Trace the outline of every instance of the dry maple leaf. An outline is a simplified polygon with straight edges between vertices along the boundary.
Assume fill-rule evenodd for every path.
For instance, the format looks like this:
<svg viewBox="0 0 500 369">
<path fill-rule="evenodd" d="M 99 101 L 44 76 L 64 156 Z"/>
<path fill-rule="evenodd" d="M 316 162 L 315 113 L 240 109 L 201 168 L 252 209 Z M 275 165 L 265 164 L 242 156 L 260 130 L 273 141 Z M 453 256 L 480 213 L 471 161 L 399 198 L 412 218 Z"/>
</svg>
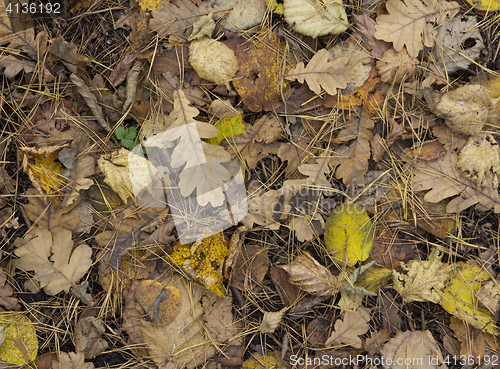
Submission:
<svg viewBox="0 0 500 369">
<path fill-rule="evenodd" d="M 364 185 L 365 181 L 364 176 L 368 170 L 368 161 L 371 155 L 370 146 L 370 141 L 374 138 L 371 130 L 374 125 L 373 121 L 368 117 L 362 116 L 347 123 L 347 127 L 338 134 L 335 142 L 344 142 L 352 140 L 351 144 L 346 143 L 334 151 L 334 156 L 330 163 L 333 167 L 337 167 L 335 174 L 335 178 L 343 180 L 344 184 L 349 185 Z"/>
<path fill-rule="evenodd" d="M 404 303 L 415 301 L 430 301 L 437 304 L 440 303 L 442 294 L 450 275 L 451 269 L 451 265 L 444 265 L 441 261 L 442 256 L 437 249 L 433 249 L 427 261 L 422 261 L 414 260 L 409 262 L 408 265 L 401 263 L 403 268 L 408 274 L 403 275 L 393 269 L 393 278 L 394 288 L 401 296 Z"/>
<path fill-rule="evenodd" d="M 292 263 L 280 267 L 288 273 L 290 277 L 290 283 L 294 284 L 304 291 L 317 296 L 331 296 L 336 294 L 338 289 L 338 282 L 336 277 L 332 275 L 328 269 L 320 264 L 308 253 L 300 254 Z"/>
<path fill-rule="evenodd" d="M 313 57 L 305 68 L 303 62 L 298 63 L 295 68 L 291 69 L 288 73 L 285 78 L 293 81 L 296 80 L 302 84 L 305 80 L 311 90 L 317 94 L 321 94 L 322 87 L 329 95 L 337 95 L 337 89 L 342 89 L 346 88 L 348 83 L 354 78 L 355 74 L 351 66 L 347 66 L 348 58 L 344 57 L 329 61 L 330 52 L 326 49 L 320 49 Z"/>
<path fill-rule="evenodd" d="M 228 9 L 214 5 L 212 1 L 202 2 L 198 7 L 189 0 L 178 0 L 175 4 L 167 1 L 160 3 L 160 10 L 153 10 L 151 13 L 152 18 L 149 23 L 149 30 L 157 32 L 159 37 L 167 37 L 171 34 L 186 40 L 191 33 L 193 24 L 201 17 L 213 13 L 215 19 L 219 19 L 226 13 Z"/>
<path fill-rule="evenodd" d="M 344 344 L 356 348 L 362 348 L 362 342 L 359 336 L 365 334 L 369 329 L 370 314 L 368 310 L 362 307 L 357 312 L 347 311 L 345 312 L 343 320 L 337 319 L 334 326 L 334 331 L 330 336 L 325 343 L 326 347 L 336 346 Z"/>
<path fill-rule="evenodd" d="M 58 361 L 54 360 L 52 362 L 52 368 L 55 369 L 94 369 L 93 363 L 84 363 L 84 355 L 80 353 L 77 354 L 72 352 L 67 353 L 63 352 L 58 356 Z"/>
<path fill-rule="evenodd" d="M 7 278 L 7 274 L 0 268 L 0 305 L 10 310 L 19 310 L 20 306 L 16 298 L 12 296 L 14 290 L 12 286 L 8 283 Z"/>
<path fill-rule="evenodd" d="M 20 269 L 27 271 L 35 270 L 35 276 L 39 281 L 41 286 L 48 295 L 54 295 L 62 291 L 69 292 L 70 287 L 75 286 L 84 275 L 85 275 L 92 264 L 92 249 L 85 244 L 81 244 L 73 250 L 73 242 L 71 238 L 71 231 L 67 230 L 60 230 L 52 236 L 49 230 L 37 227 L 23 238 L 15 241 L 16 248 L 15 253 L 19 258 L 14 261 L 14 265 Z"/>
<path fill-rule="evenodd" d="M 418 0 L 388 0 L 386 4 L 386 8 L 389 14 L 378 15 L 377 20 L 376 31 L 374 35 L 377 38 L 389 42 L 393 42 L 394 49 L 399 52 L 405 44 L 408 52 L 411 57 L 417 57 L 419 52 L 424 46 L 432 47 L 437 33 L 435 22 L 438 26 L 443 24 L 447 17 L 451 18 L 458 12 L 460 7 L 458 3 L 453 2 L 426 0 L 422 1 Z"/>
<path fill-rule="evenodd" d="M 449 213 L 459 212 L 477 204 L 487 209 L 493 208 L 496 214 L 500 212 L 500 197 L 496 189 L 492 188 L 492 179 L 489 174 L 487 177 L 487 184 L 480 192 L 476 192 L 476 184 L 460 174 L 456 167 L 458 159 L 458 154 L 448 151 L 437 160 L 427 162 L 423 161 L 418 161 L 413 162 L 413 190 L 418 191 L 431 190 L 424 195 L 424 200 L 433 203 L 437 203 L 444 199 L 455 197 L 446 205 L 446 211 Z"/>
<path fill-rule="evenodd" d="M 384 365 L 384 369 L 407 369 L 408 365 L 404 362 L 419 363 L 412 366 L 428 369 L 445 369 L 446 367 L 440 350 L 437 343 L 429 331 L 407 331 L 403 332 L 399 331 L 381 350 L 380 353 L 386 360 L 391 358 L 392 364 Z"/>
</svg>

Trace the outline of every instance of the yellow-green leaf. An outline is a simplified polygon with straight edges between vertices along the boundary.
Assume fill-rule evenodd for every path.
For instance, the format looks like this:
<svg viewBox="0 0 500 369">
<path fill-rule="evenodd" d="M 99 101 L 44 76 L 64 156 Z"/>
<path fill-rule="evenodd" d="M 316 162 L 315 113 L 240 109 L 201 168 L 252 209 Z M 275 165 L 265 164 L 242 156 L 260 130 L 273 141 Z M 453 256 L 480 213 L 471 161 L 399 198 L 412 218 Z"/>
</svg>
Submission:
<svg viewBox="0 0 500 369">
<path fill-rule="evenodd" d="M 230 118 L 223 118 L 215 125 L 218 129 L 218 133 L 216 137 L 207 140 L 208 143 L 215 145 L 219 145 L 221 141 L 227 138 L 245 134 L 247 133 L 242 118 L 242 114 L 240 114 Z"/>
<path fill-rule="evenodd" d="M 281 359 L 281 352 L 277 351 L 266 355 L 255 354 L 244 362 L 242 366 L 243 369 L 263 369 L 278 368 L 282 368 L 287 369 L 288 365 Z"/>
<path fill-rule="evenodd" d="M 490 274 L 479 266 L 474 264 L 460 262 L 453 265 L 450 280 L 444 291 L 441 302 L 442 307 L 451 314 L 469 324 L 490 334 L 497 335 L 498 331 L 497 327 L 495 326 L 494 315 L 487 309 L 479 306 L 477 299 L 474 294 L 480 288 L 481 283 L 491 278 Z"/>
<path fill-rule="evenodd" d="M 13 315 L 5 312 L 0 314 L 0 324 L 6 328 L 6 337 L 4 342 L 0 347 L 0 360 L 13 364 L 24 365 L 32 361 L 37 357 L 38 347 L 36 332 L 34 325 L 26 316 L 18 315 Z"/>
<path fill-rule="evenodd" d="M 363 207 L 356 204 L 352 205 L 342 204 L 334 210 L 326 222 L 325 235 L 325 243 L 328 250 L 335 258 L 341 261 L 345 261 L 350 265 L 354 265 L 360 261 L 364 261 L 369 257 L 373 241 L 373 229 L 371 221 Z"/>
<path fill-rule="evenodd" d="M 160 3 L 164 0 L 139 0 L 138 2 L 140 6 L 143 11 L 147 11 L 160 10 Z"/>
</svg>

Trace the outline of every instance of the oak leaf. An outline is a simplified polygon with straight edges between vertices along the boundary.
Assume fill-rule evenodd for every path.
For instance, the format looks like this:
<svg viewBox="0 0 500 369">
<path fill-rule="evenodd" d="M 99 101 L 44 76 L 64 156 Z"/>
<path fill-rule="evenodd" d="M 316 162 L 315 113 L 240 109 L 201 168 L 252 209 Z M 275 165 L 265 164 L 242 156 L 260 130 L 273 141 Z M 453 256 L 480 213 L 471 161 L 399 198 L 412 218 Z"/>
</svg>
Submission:
<svg viewBox="0 0 500 369">
<path fill-rule="evenodd" d="M 400 83 L 414 76 L 417 71 L 417 67 L 420 62 L 415 58 L 409 56 L 405 48 L 398 52 L 393 49 L 390 49 L 384 53 L 380 60 L 375 64 L 379 72 L 382 82 L 393 83 L 391 82 Z"/>
<path fill-rule="evenodd" d="M 379 40 L 374 37 L 376 23 L 374 19 L 370 18 L 369 14 L 363 13 L 359 15 L 353 13 L 354 22 L 357 29 L 353 33 L 351 36 L 356 40 L 360 39 L 362 41 L 371 49 L 371 55 L 376 58 L 380 58 L 386 51 L 390 49 L 390 45 L 383 41 Z"/>
<path fill-rule="evenodd" d="M 26 60 L 17 58 L 11 55 L 5 55 L 1 54 L 0 57 L 0 69 L 4 69 L 3 74 L 7 79 L 13 79 L 19 72 L 24 71 L 24 73 L 30 73 L 34 71 L 36 66 L 36 63 Z"/>
<path fill-rule="evenodd" d="M 451 270 L 451 266 L 444 265 L 441 261 L 442 256 L 437 249 L 433 249 L 427 261 L 412 260 L 406 265 L 402 262 L 402 267 L 407 273 L 405 276 L 394 270 L 393 277 L 394 288 L 401 296 L 404 303 L 415 301 L 430 301 L 436 303 L 440 303 L 443 290 L 447 283 Z"/>
<path fill-rule="evenodd" d="M 93 251 L 89 246 L 82 244 L 77 247 L 73 250 L 73 242 L 71 238 L 71 232 L 68 230 L 61 230 L 53 235 L 49 230 L 37 227 L 23 238 L 15 241 L 16 248 L 15 253 L 19 258 L 14 261 L 14 265 L 20 269 L 28 271 L 35 270 L 35 276 L 39 281 L 41 286 L 47 294 L 54 295 L 62 291 L 69 292 L 70 288 L 78 283 L 81 278 L 85 275 L 92 264 L 91 256 Z"/>
<path fill-rule="evenodd" d="M 75 44 L 65 41 L 62 35 L 53 40 L 51 45 L 48 50 L 52 54 L 58 58 L 68 63 L 70 63 L 76 66 L 83 66 L 91 62 L 91 59 L 85 56 L 78 53 L 78 48 Z"/>
<path fill-rule="evenodd" d="M 348 66 L 348 58 L 344 57 L 336 59 L 332 61 L 328 60 L 330 54 L 327 49 L 320 49 L 313 57 L 305 68 L 303 62 L 298 63 L 295 68 L 291 69 L 288 73 L 285 78 L 291 80 L 298 80 L 298 82 L 303 83 L 306 81 L 310 89 L 317 94 L 321 94 L 322 87 L 329 95 L 337 95 L 337 89 L 342 89 L 346 88 L 348 83 L 354 78 L 355 74 L 352 67 Z"/>
<path fill-rule="evenodd" d="M 444 199 L 455 197 L 447 204 L 446 209 L 447 213 L 459 212 L 477 204 L 487 209 L 493 208 L 496 213 L 500 213 L 500 197 L 496 189 L 491 186 L 492 180 L 491 175 L 487 176 L 486 186 L 479 192 L 476 191 L 477 186 L 475 183 L 461 175 L 459 170 L 455 169 L 458 161 L 458 154 L 448 151 L 445 154 L 436 160 L 427 162 L 416 160 L 413 165 L 413 190 L 418 191 L 431 190 L 424 195 L 424 200 L 433 203 L 437 203 Z"/>
<path fill-rule="evenodd" d="M 434 41 L 438 31 L 435 28 L 435 23 L 439 26 L 445 22 L 447 17 L 451 18 L 458 12 L 460 7 L 458 3 L 454 2 L 424 0 L 423 2 L 419 0 L 390 0 L 385 4 L 389 14 L 378 15 L 375 36 L 375 37 L 388 42 L 393 42 L 394 49 L 399 52 L 406 45 L 408 53 L 411 57 L 417 57 L 419 52 L 425 46 L 430 47 L 434 46 Z"/>
<path fill-rule="evenodd" d="M 58 361 L 54 360 L 52 363 L 52 368 L 55 369 L 94 369 L 93 363 L 84 363 L 84 356 L 81 352 L 77 354 L 72 352 L 66 353 L 64 352 L 59 355 Z"/>
<path fill-rule="evenodd" d="M 346 185 L 364 185 L 365 181 L 364 176 L 368 170 L 368 161 L 371 155 L 370 142 L 373 138 L 371 130 L 374 126 L 373 121 L 368 117 L 362 116 L 348 122 L 345 129 L 340 132 L 335 140 L 339 143 L 350 141 L 350 143 L 345 143 L 334 151 L 334 156 L 331 160 L 331 165 L 337 168 L 335 172 L 335 177 L 342 180 Z"/>
<path fill-rule="evenodd" d="M 365 334 L 369 329 L 370 314 L 368 310 L 364 308 L 360 308 L 357 312 L 346 311 L 343 320 L 337 319 L 334 326 L 334 331 L 330 336 L 325 343 L 326 347 L 342 345 L 342 344 L 358 348 L 362 348 L 362 342 L 359 336 Z"/>
<path fill-rule="evenodd" d="M 405 369 L 409 366 L 404 362 L 415 362 L 422 363 L 418 367 L 428 369 L 446 369 L 443 357 L 437 343 L 433 337 L 430 331 L 408 331 L 402 332 L 400 331 L 381 349 L 380 354 L 386 359 L 392 359 L 392 366 L 384 365 L 384 368 L 399 369 Z M 414 363 L 413 367 L 417 367 Z"/>
<path fill-rule="evenodd" d="M 290 277 L 290 283 L 294 284 L 304 291 L 317 296 L 331 296 L 336 294 L 338 289 L 338 282 L 336 277 L 332 275 L 328 269 L 320 264 L 308 253 L 300 254 L 292 263 L 280 267 L 288 273 Z"/>
<path fill-rule="evenodd" d="M 352 78 L 348 83 L 346 88 L 339 92 L 339 95 L 346 95 L 360 88 L 367 81 L 370 76 L 372 68 L 372 55 L 360 45 L 355 42 L 354 39 L 351 38 L 342 43 L 339 43 L 329 50 L 330 59 L 334 60 L 341 58 L 347 58 L 346 69 L 351 71 Z"/>
</svg>

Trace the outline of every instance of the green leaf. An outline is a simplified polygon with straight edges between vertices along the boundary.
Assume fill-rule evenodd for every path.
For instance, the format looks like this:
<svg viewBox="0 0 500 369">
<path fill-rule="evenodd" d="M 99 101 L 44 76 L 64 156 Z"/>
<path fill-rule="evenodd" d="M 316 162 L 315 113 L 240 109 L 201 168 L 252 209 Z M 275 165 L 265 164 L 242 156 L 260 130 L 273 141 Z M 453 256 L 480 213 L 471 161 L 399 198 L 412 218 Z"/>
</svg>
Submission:
<svg viewBox="0 0 500 369">
<path fill-rule="evenodd" d="M 135 127 L 130 127 L 126 130 L 125 137 L 123 138 L 127 139 L 132 140 L 136 137 L 137 133 L 137 132 Z"/>
<path fill-rule="evenodd" d="M 345 261 L 350 265 L 354 265 L 360 261 L 366 260 L 370 254 L 373 242 L 373 226 L 364 208 L 358 205 L 340 204 L 332 213 L 326 222 L 325 233 L 325 243 L 328 250 L 335 258 L 342 262 Z"/>
<path fill-rule="evenodd" d="M 136 142 L 134 140 L 128 139 L 122 139 L 121 142 L 121 144 L 125 147 L 129 149 L 133 149 L 136 145 Z"/>
<path fill-rule="evenodd" d="M 125 129 L 122 127 L 117 127 L 115 131 L 115 135 L 118 140 L 122 140 L 125 136 Z"/>
</svg>

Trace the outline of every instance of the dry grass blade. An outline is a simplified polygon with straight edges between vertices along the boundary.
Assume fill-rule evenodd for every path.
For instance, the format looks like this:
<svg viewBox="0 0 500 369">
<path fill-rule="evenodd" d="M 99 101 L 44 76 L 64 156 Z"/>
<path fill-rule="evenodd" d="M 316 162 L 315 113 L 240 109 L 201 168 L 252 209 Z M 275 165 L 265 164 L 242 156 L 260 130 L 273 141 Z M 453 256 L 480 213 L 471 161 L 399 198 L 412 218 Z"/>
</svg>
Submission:
<svg viewBox="0 0 500 369">
<path fill-rule="evenodd" d="M 289 274 L 291 283 L 296 285 L 304 291 L 317 296 L 331 296 L 336 294 L 338 289 L 338 282 L 336 277 L 332 275 L 328 269 L 320 264 L 308 253 L 301 254 L 291 263 L 286 265 L 280 266 L 283 269 Z"/>
</svg>

